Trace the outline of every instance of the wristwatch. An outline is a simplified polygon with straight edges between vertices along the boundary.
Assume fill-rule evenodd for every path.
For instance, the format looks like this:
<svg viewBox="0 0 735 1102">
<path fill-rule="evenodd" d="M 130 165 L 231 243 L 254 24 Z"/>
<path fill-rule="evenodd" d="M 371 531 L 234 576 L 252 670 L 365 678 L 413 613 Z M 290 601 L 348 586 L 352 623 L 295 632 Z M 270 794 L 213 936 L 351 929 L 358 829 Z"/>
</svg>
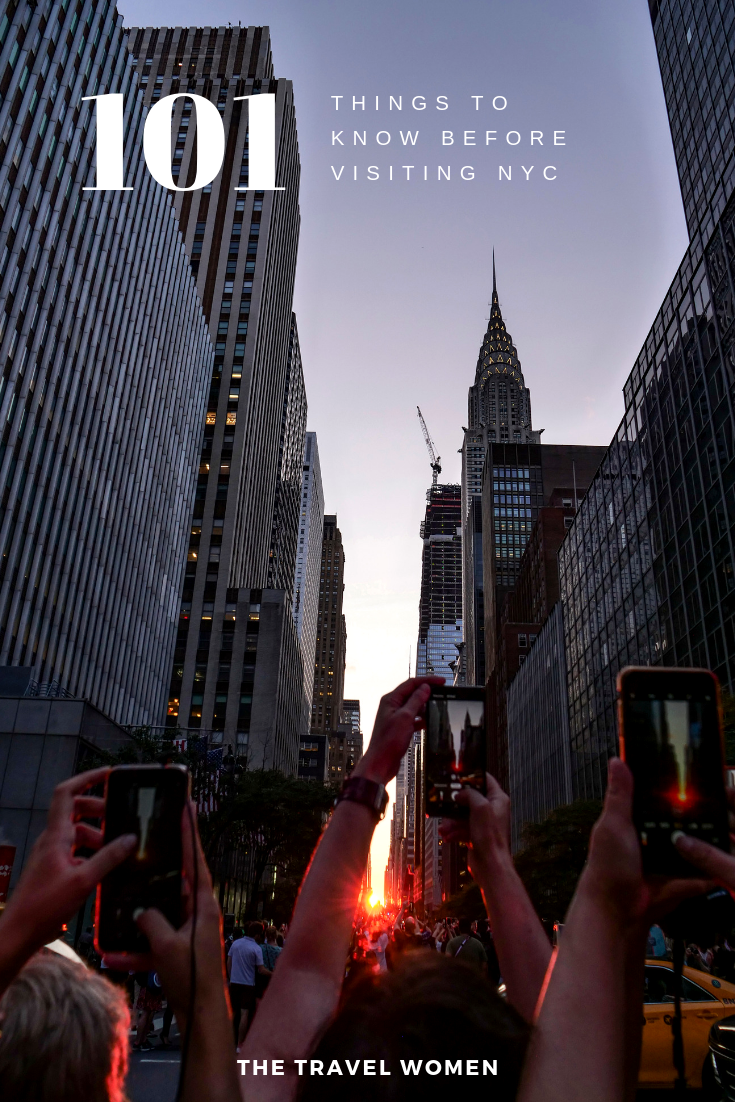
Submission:
<svg viewBox="0 0 735 1102">
<path fill-rule="evenodd" d="M 349 800 L 365 806 L 375 814 L 376 822 L 384 818 L 389 798 L 385 785 L 360 776 L 347 778 L 344 782 L 341 790 L 335 801 L 335 808 L 342 800 Z"/>
</svg>

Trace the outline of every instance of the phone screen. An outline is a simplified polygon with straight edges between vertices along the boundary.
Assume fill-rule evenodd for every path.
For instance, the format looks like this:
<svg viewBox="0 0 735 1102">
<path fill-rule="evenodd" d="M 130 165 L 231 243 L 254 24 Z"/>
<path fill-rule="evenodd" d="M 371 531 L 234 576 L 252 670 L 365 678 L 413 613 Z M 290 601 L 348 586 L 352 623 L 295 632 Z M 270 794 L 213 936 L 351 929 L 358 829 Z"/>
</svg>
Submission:
<svg viewBox="0 0 735 1102">
<path fill-rule="evenodd" d="M 138 846 L 125 861 L 106 876 L 98 887 L 96 932 L 97 948 L 102 951 L 147 952 L 148 941 L 136 925 L 135 916 L 142 910 L 156 906 L 177 929 L 182 923 L 181 882 L 182 858 L 181 822 L 189 787 L 189 771 L 177 766 L 124 766 L 111 770 L 107 783 L 104 829 L 104 843 L 124 834 L 136 834 Z"/>
<path fill-rule="evenodd" d="M 453 796 L 464 786 L 472 786 L 485 793 L 486 742 L 485 692 L 483 688 L 464 688 L 448 686 L 434 686 L 426 710 L 425 767 L 425 806 L 427 815 L 456 818 L 468 816 L 468 809 L 454 803 Z"/>
<path fill-rule="evenodd" d="M 674 670 L 630 669 L 621 671 L 619 684 L 621 751 L 634 776 L 634 820 L 640 836 L 645 871 L 670 875 L 696 875 L 696 870 L 679 853 L 672 841 L 672 833 L 681 830 L 729 852 L 729 835 L 717 680 L 709 671 L 678 669 Z"/>
</svg>

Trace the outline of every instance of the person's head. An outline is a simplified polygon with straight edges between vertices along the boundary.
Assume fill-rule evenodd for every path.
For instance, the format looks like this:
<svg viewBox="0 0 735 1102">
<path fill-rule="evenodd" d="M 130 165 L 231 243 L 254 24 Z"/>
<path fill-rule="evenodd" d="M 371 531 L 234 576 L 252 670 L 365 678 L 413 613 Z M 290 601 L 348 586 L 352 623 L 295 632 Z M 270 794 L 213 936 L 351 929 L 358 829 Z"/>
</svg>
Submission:
<svg viewBox="0 0 735 1102">
<path fill-rule="evenodd" d="M 277 935 L 276 942 L 278 946 L 282 948 L 284 944 L 284 939 L 282 934 L 278 933 Z"/>
<path fill-rule="evenodd" d="M 311 1055 L 327 1068 L 335 1058 L 343 1068 L 346 1060 L 375 1060 L 377 1068 L 383 1059 L 391 1077 L 359 1076 L 340 1083 L 338 1076 L 308 1077 L 301 1102 L 412 1102 L 420 1102 L 457 1093 L 458 1079 L 445 1075 L 445 1061 L 461 1061 L 463 1102 L 487 1102 L 489 1090 L 494 1102 L 511 1102 L 515 1098 L 530 1028 L 475 968 L 437 953 L 410 953 L 402 955 L 394 972 L 367 974 L 346 995 L 337 1016 Z M 401 1075 L 401 1061 L 423 1061 L 418 1075 Z M 483 1075 L 483 1060 L 497 1061 L 497 1075 Z M 466 1061 L 479 1060 L 478 1076 L 467 1075 Z M 428 1072 L 424 1071 L 429 1061 L 437 1061 Z M 430 1074 L 439 1067 L 440 1074 Z"/>
<path fill-rule="evenodd" d="M 458 926 L 459 933 L 462 935 L 469 935 L 472 931 L 472 920 L 464 917 L 459 919 Z"/>
<path fill-rule="evenodd" d="M 86 966 L 49 953 L 33 959 L 8 987 L 0 1003 L 0 1097 L 9 1100 L 32 1099 L 37 1102 L 125 1102 L 124 1088 L 128 1059 L 129 1010 L 123 992 Z"/>
<path fill-rule="evenodd" d="M 278 932 L 275 926 L 268 926 L 265 931 L 265 938 L 268 944 L 272 945 L 276 945 L 277 941 Z"/>
<path fill-rule="evenodd" d="M 233 940 L 237 940 L 241 939 L 244 935 L 244 929 L 240 926 L 235 926 L 233 930 Z"/>
<path fill-rule="evenodd" d="M 413 916 L 410 915 L 405 918 L 404 923 L 404 929 L 407 934 L 411 935 L 415 934 L 416 928 L 416 924 L 415 920 Z"/>
<path fill-rule="evenodd" d="M 247 929 L 247 936 L 262 944 L 264 934 L 264 923 L 257 921 L 249 922 Z"/>
</svg>

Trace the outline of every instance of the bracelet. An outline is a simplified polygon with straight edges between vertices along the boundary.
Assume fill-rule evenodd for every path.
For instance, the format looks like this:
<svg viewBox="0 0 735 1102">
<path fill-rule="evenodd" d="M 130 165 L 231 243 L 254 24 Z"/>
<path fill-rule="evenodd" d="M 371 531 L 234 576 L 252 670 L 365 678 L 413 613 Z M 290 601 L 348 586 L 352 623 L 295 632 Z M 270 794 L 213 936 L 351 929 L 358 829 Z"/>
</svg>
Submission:
<svg viewBox="0 0 735 1102">
<path fill-rule="evenodd" d="M 375 816 L 376 823 L 384 818 L 389 799 L 385 785 L 375 782 L 363 777 L 350 777 L 345 780 L 341 790 L 335 801 L 335 808 L 342 800 L 347 800 L 361 804 L 369 809 Z"/>
</svg>

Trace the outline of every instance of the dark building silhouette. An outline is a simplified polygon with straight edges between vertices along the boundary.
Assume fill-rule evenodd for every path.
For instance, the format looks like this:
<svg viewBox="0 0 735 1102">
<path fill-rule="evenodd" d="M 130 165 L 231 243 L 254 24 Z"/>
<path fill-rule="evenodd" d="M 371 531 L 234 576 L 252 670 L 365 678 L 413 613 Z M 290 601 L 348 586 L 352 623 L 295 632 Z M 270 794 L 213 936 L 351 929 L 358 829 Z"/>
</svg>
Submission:
<svg viewBox="0 0 735 1102">
<path fill-rule="evenodd" d="M 342 717 L 346 652 L 346 626 L 342 610 L 344 586 L 345 555 L 336 515 L 324 515 L 316 643 L 311 725 L 312 732 L 329 736 L 336 731 Z M 330 750 L 330 777 L 332 763 Z"/>
</svg>

